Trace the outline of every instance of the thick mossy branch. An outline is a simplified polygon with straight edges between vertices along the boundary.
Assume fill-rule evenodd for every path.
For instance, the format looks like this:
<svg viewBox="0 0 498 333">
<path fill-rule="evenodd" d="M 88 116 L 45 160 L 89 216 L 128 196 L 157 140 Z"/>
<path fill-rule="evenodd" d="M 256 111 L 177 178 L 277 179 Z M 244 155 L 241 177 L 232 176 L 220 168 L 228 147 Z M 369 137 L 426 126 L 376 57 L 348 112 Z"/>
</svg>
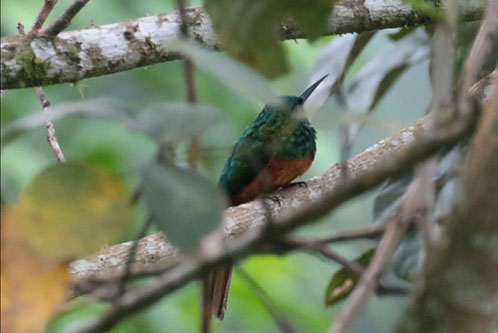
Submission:
<svg viewBox="0 0 498 333">
<path fill-rule="evenodd" d="M 1 60 L 0 65 L 2 89 L 12 89 L 76 81 L 86 78 L 99 76 L 132 69 L 157 63 L 179 59 L 179 55 L 162 47 L 167 42 L 180 36 L 181 19 L 176 11 L 166 14 L 160 14 L 123 22 L 61 33 L 55 37 L 47 36 L 9 36 L 1 39 Z M 336 3 L 324 35 L 330 35 L 397 27 L 424 25 L 431 22 L 430 18 L 415 11 L 399 0 L 369 1 L 338 0 Z M 207 47 L 218 50 L 220 46 L 208 15 L 200 7 L 186 9 L 191 37 Z M 285 25 L 281 27 L 282 39 L 306 38 L 306 33 L 292 26 Z M 479 19 L 482 13 L 482 8 L 465 8 L 464 18 L 468 20 Z"/>
</svg>

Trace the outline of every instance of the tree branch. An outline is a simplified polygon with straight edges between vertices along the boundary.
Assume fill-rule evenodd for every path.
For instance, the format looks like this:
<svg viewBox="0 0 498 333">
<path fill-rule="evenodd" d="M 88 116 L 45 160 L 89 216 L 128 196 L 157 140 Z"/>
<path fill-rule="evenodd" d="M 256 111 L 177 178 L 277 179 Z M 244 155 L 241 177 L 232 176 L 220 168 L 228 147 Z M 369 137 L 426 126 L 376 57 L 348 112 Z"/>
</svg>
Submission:
<svg viewBox="0 0 498 333">
<path fill-rule="evenodd" d="M 1 39 L 1 51 L 2 55 L 0 65 L 1 81 L 1 89 L 12 89 L 76 81 L 86 78 L 110 74 L 166 61 L 179 60 L 179 53 L 169 51 L 162 46 L 167 42 L 180 36 L 181 19 L 177 11 L 169 13 L 150 16 L 124 22 L 100 26 L 94 26 L 84 29 L 60 33 L 55 37 L 47 35 L 37 36 L 9 36 Z M 430 23 L 431 19 L 414 10 L 399 0 L 365 1 L 338 0 L 330 17 L 328 26 L 323 35 L 330 35 L 406 26 L 416 26 Z M 190 36 L 208 48 L 219 49 L 220 45 L 214 32 L 209 18 L 201 7 L 186 8 Z M 293 26 L 281 26 L 282 39 L 305 38 L 307 34 Z M 482 14 L 482 8 L 466 6 L 464 10 L 465 20 L 479 19 Z M 55 30 L 48 28 L 47 33 Z"/>
</svg>

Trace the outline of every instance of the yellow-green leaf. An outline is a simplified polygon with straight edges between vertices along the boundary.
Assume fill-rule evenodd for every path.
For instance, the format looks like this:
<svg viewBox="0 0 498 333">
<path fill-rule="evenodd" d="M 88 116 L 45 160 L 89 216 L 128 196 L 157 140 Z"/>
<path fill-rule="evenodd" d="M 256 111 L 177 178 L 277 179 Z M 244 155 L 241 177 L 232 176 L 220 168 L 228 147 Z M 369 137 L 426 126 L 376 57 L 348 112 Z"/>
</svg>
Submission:
<svg viewBox="0 0 498 333">
<path fill-rule="evenodd" d="M 27 243 L 38 253 L 46 258 L 53 258 L 60 261 L 68 260 L 97 251 L 104 245 L 118 242 L 126 227 L 130 225 L 133 216 L 129 202 L 129 194 L 121 179 L 104 171 L 89 166 L 70 164 L 60 164 L 50 167 L 37 176 L 25 192 L 20 195 L 19 203 L 12 208 L 18 232 L 22 234 Z"/>
<path fill-rule="evenodd" d="M 69 278 L 68 264 L 55 261 L 53 258 L 45 258 L 31 248 L 17 228 L 17 221 L 14 211 L 7 207 L 2 214 L 1 247 L 1 283 L 2 287 L 1 298 L 1 332 L 42 332 L 46 324 L 66 297 Z"/>
<path fill-rule="evenodd" d="M 325 306 L 331 306 L 335 304 L 341 300 L 347 298 L 352 291 L 355 287 L 360 277 L 355 273 L 347 268 L 343 268 L 334 273 L 328 287 L 325 296 Z M 369 263 L 375 252 L 375 249 L 370 249 L 354 260 L 355 262 L 364 267 L 368 266 Z"/>
</svg>

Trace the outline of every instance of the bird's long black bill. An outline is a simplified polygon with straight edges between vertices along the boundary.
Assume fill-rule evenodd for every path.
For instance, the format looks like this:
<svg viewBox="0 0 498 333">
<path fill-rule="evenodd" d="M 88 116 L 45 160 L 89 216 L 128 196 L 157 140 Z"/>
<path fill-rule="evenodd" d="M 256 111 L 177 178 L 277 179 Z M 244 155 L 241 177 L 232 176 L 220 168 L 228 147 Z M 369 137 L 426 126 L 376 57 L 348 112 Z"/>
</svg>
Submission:
<svg viewBox="0 0 498 333">
<path fill-rule="evenodd" d="M 327 73 L 326 75 L 321 78 L 304 91 L 300 97 L 301 99 L 302 97 L 303 101 L 306 101 L 308 98 L 319 85 L 328 75 Z"/>
</svg>

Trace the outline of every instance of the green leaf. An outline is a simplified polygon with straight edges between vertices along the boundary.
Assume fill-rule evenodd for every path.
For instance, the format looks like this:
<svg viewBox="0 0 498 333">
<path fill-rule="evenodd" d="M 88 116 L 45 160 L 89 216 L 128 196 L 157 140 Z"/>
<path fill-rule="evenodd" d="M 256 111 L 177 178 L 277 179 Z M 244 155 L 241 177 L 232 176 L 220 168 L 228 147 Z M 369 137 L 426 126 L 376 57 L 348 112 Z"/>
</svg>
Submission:
<svg viewBox="0 0 498 333">
<path fill-rule="evenodd" d="M 329 283 L 325 296 L 325 306 L 332 306 L 341 300 L 347 298 L 354 289 L 360 277 L 355 273 L 347 268 L 343 268 L 334 273 L 330 282 Z M 376 250 L 372 248 L 361 255 L 354 260 L 358 264 L 366 268 L 369 264 Z"/>
<path fill-rule="evenodd" d="M 111 99 L 96 99 L 94 100 L 88 100 L 81 102 L 60 103 L 52 106 L 52 118 L 54 122 L 73 116 L 82 115 L 86 117 L 110 119 L 128 124 L 133 122 L 134 118 L 130 111 L 122 105 Z M 37 110 L 26 116 L 12 122 L 2 127 L 1 136 L 2 145 L 6 145 L 28 131 L 37 128 L 46 126 L 46 115 Z"/>
<path fill-rule="evenodd" d="M 191 42 L 180 40 L 176 40 L 167 43 L 165 46 L 169 51 L 173 50 L 180 53 L 195 62 L 196 66 L 206 72 L 212 75 L 218 79 L 229 88 L 251 98 L 255 97 L 261 100 L 266 104 L 271 104 L 276 105 L 280 103 L 280 99 L 273 93 L 270 84 L 267 79 L 247 66 L 234 60 L 222 53 L 217 53 L 210 51 Z"/>
<path fill-rule="evenodd" d="M 205 0 L 204 5 L 213 22 L 214 27 L 219 37 L 223 47 L 229 53 L 269 77 L 276 77 L 286 72 L 288 67 L 283 48 L 280 42 L 280 25 L 289 23 L 298 25 L 311 38 L 316 37 L 325 30 L 333 5 L 333 0 L 260 0 L 256 1 L 248 0 Z"/>
<path fill-rule="evenodd" d="M 430 47 L 427 34 L 421 29 L 418 30 L 397 41 L 391 42 L 391 46 L 384 52 L 378 55 L 363 68 L 357 76 L 347 91 L 346 98 L 348 109 L 352 112 L 363 114 L 371 112 L 377 105 L 401 75 L 411 66 L 429 57 Z M 352 142 L 362 125 L 361 123 L 358 123 L 349 125 L 347 137 L 347 142 Z"/>
<path fill-rule="evenodd" d="M 425 59 L 429 56 L 430 47 L 427 36 L 420 28 L 419 30 L 398 41 L 392 42 L 390 47 L 384 52 L 377 56 L 364 67 L 355 78 L 348 91 L 347 96 L 347 100 L 349 108 L 357 112 L 367 112 L 372 110 L 389 89 L 399 76 L 403 72 L 411 65 L 415 64 Z"/>
<path fill-rule="evenodd" d="M 216 229 L 222 220 L 222 214 L 226 204 L 225 198 L 220 189 L 213 183 L 193 171 L 170 165 L 164 167 L 157 164 L 152 164 L 144 170 L 142 187 L 144 199 L 148 213 L 152 220 L 167 237 L 173 243 L 186 253 L 193 253 L 197 248 L 202 238 L 212 231 Z"/>
<path fill-rule="evenodd" d="M 155 105 L 141 113 L 136 122 L 129 125 L 132 129 L 144 132 L 150 136 L 155 140 L 163 142 L 173 142 L 190 138 L 190 137 L 200 135 L 206 130 L 218 122 L 219 118 L 218 110 L 208 106 L 200 104 L 193 104 L 177 102 L 169 102 Z"/>
</svg>

